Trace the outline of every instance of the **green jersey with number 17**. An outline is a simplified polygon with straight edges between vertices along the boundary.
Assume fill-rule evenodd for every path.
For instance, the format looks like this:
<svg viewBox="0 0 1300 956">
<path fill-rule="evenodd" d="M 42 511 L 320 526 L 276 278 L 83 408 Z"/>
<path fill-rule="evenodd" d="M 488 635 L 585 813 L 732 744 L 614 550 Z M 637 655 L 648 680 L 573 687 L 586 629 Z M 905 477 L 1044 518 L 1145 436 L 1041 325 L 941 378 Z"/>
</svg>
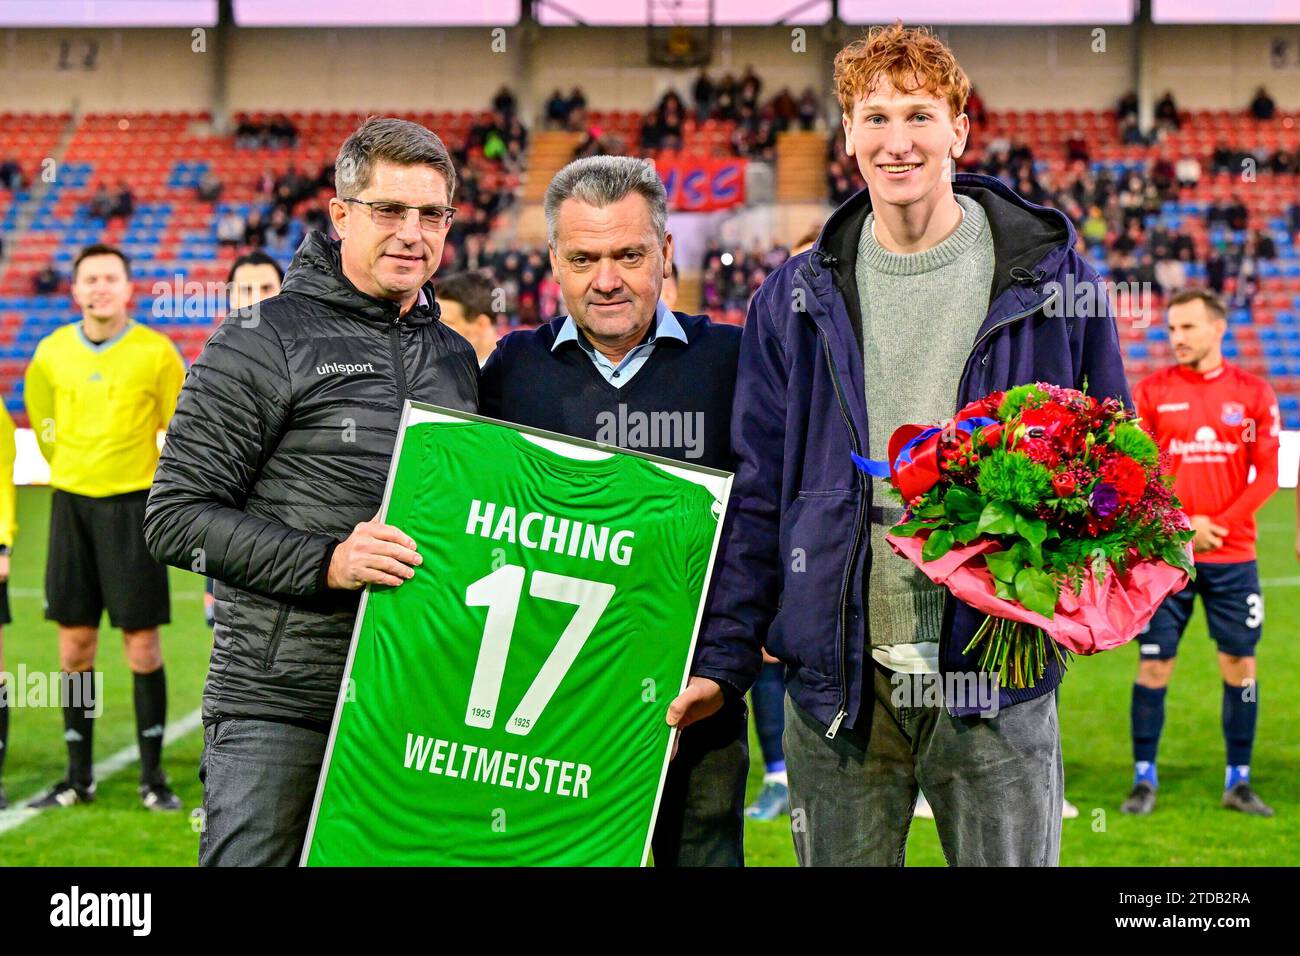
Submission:
<svg viewBox="0 0 1300 956">
<path fill-rule="evenodd" d="M 709 489 L 646 459 L 614 452 L 598 460 L 577 460 L 538 444 L 510 427 L 478 422 L 412 424 L 403 435 L 385 520 L 413 538 L 423 559 L 412 578 L 395 588 L 374 588 L 367 597 L 311 834 L 308 865 L 642 865 L 664 774 L 670 733 L 664 714 L 684 680 L 721 508 Z"/>
</svg>

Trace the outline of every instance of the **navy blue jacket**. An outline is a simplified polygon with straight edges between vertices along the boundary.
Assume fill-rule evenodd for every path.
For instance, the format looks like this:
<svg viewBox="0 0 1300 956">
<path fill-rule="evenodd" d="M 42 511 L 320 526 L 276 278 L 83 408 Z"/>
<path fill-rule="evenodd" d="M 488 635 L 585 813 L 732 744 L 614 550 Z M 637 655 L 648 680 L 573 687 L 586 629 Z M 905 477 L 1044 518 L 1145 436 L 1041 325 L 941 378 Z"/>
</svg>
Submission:
<svg viewBox="0 0 1300 956">
<path fill-rule="evenodd" d="M 787 688 L 795 702 L 835 733 L 842 724 L 862 728 L 869 722 L 871 671 L 864 584 L 872 559 L 867 525 L 873 498 L 870 482 L 851 462 L 849 451 L 881 459 L 886 449 L 868 449 L 861 315 L 854 270 L 858 240 L 871 203 L 865 188 L 831 214 L 814 249 L 793 257 L 767 279 L 751 302 L 743 334 L 732 422 L 732 443 L 738 462 L 730 509 L 693 672 L 747 689 L 759 672 L 762 646 L 788 665 Z M 1114 323 L 1096 271 L 1075 251 L 1076 231 L 1062 212 L 1029 203 L 996 179 L 963 173 L 955 178 L 954 190 L 980 202 L 988 216 L 996 251 L 988 314 L 974 338 L 960 381 L 953 384 L 954 411 L 990 392 L 1033 381 L 1087 388 L 1094 397 L 1116 396 L 1131 406 Z M 947 595 L 940 644 L 941 672 L 975 672 L 977 654 L 962 654 L 984 615 Z M 1033 689 L 1001 691 L 1001 708 L 1053 691 L 1061 677 L 1054 663 Z M 977 707 L 949 707 L 954 715 L 976 713 Z M 904 560 L 890 553 L 877 560 Z"/>
</svg>

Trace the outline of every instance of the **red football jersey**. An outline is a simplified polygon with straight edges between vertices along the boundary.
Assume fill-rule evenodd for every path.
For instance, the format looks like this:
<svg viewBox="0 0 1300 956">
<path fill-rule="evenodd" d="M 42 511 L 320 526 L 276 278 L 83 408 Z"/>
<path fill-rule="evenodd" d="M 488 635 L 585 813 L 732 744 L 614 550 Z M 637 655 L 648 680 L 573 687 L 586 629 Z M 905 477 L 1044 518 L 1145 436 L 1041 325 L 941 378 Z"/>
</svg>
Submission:
<svg viewBox="0 0 1300 956">
<path fill-rule="evenodd" d="M 1133 393 L 1137 412 L 1160 446 L 1171 457 L 1177 495 L 1188 516 L 1204 515 L 1229 530 L 1220 548 L 1195 555 L 1198 562 L 1221 563 L 1250 561 L 1256 557 L 1255 544 L 1257 534 L 1254 513 L 1277 489 L 1280 422 L 1277 398 L 1268 382 L 1227 362 L 1205 375 L 1178 365 L 1155 373 L 1139 383 Z M 1255 468 L 1254 481 L 1248 480 L 1251 466 Z"/>
</svg>

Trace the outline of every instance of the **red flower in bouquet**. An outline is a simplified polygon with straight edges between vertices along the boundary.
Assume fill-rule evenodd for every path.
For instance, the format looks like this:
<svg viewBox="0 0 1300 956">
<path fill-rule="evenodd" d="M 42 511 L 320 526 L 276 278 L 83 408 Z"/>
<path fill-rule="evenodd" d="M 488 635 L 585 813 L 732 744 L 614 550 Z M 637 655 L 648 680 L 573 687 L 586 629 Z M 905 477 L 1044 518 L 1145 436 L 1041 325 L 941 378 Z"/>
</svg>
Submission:
<svg viewBox="0 0 1300 956">
<path fill-rule="evenodd" d="M 1121 454 L 1111 458 L 1102 465 L 1101 474 L 1102 480 L 1114 487 L 1117 493 L 1119 507 L 1131 506 L 1139 501 L 1143 496 L 1147 482 L 1146 472 L 1138 462 L 1126 455 Z"/>
<path fill-rule="evenodd" d="M 970 403 L 959 412 L 957 418 L 978 417 L 998 418 L 998 410 L 1004 399 L 1004 392 L 996 391 L 981 399 Z"/>
<path fill-rule="evenodd" d="M 1087 407 L 1083 414 L 1086 422 L 1086 426 L 1090 429 L 1096 428 L 1111 414 L 1104 405 L 1092 396 L 1087 396 Z"/>
<path fill-rule="evenodd" d="M 1117 523 L 1117 513 L 1112 511 L 1101 518 L 1091 513 L 1087 515 L 1085 522 L 1085 532 L 1087 536 L 1095 538 L 1114 530 Z"/>
<path fill-rule="evenodd" d="M 1053 469 L 1059 464 L 1060 456 L 1056 450 L 1051 439 L 1043 437 L 1025 437 L 1014 447 L 1028 458 Z"/>
<path fill-rule="evenodd" d="M 1026 439 L 1044 438 L 1051 442 L 1053 447 L 1066 454 L 1075 454 L 1080 439 L 1079 418 L 1078 413 L 1056 402 L 1048 402 L 1036 408 L 1025 408 L 1020 415 L 1020 424 L 1026 427 Z"/>
<path fill-rule="evenodd" d="M 1068 473 L 1061 473 L 1053 477 L 1053 489 L 1056 495 L 1061 498 L 1065 498 L 1073 495 L 1076 489 L 1076 484 L 1074 476 Z"/>
<path fill-rule="evenodd" d="M 992 448 L 998 446 L 1001 440 L 1003 432 L 1003 425 L 999 422 L 989 425 L 982 426 L 979 432 L 980 444 L 985 448 Z"/>
</svg>

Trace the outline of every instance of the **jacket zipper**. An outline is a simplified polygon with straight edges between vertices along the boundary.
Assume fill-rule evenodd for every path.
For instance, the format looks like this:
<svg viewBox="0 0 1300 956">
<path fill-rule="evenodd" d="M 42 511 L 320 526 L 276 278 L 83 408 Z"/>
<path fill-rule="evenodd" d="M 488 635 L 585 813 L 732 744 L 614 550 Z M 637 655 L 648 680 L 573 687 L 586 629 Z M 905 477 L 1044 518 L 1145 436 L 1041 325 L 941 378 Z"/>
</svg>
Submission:
<svg viewBox="0 0 1300 956">
<path fill-rule="evenodd" d="M 864 508 L 871 489 L 860 472 L 856 473 L 862 491 L 855 516 L 853 537 L 850 542 L 850 550 L 842 581 L 840 601 L 839 632 L 840 646 L 839 663 L 841 696 L 837 712 L 825 735 L 826 739 L 834 739 L 847 713 L 848 691 L 847 660 L 847 603 L 849 584 L 860 540 Z M 829 340 L 825 332 L 818 326 L 818 332 L 842 416 L 849 433 L 855 454 L 862 455 L 860 439 L 852 423 L 842 385 L 832 360 Z"/>
<path fill-rule="evenodd" d="M 399 400 L 404 401 L 409 397 L 404 369 L 400 340 L 400 317 L 394 319 L 390 327 L 390 343 L 394 368 L 394 373 L 398 389 Z"/>
<path fill-rule="evenodd" d="M 994 333 L 1019 320 L 1023 319 L 1051 303 L 1059 293 L 1055 290 L 1044 299 L 1027 309 L 1006 318 L 990 328 L 975 341 L 968 355 L 958 387 L 956 412 L 962 407 L 962 400 L 966 379 L 970 369 L 970 363 L 981 345 L 987 339 Z"/>
<path fill-rule="evenodd" d="M 1031 307 L 1004 319 L 989 329 L 976 340 L 968 355 L 959 384 L 955 411 L 960 411 L 967 377 L 969 373 L 971 362 L 979 348 L 989 336 L 1013 323 L 1023 319 L 1045 307 L 1055 299 L 1058 291 L 1054 290 L 1048 296 Z M 955 600 L 950 591 L 945 597 L 944 625 L 941 631 L 939 652 L 940 670 L 947 651 L 947 645 L 951 636 L 951 609 Z"/>
<path fill-rule="evenodd" d="M 273 665 L 277 651 L 282 639 L 290 608 L 288 604 L 282 604 L 278 612 L 268 646 L 263 669 L 269 671 Z"/>
</svg>

